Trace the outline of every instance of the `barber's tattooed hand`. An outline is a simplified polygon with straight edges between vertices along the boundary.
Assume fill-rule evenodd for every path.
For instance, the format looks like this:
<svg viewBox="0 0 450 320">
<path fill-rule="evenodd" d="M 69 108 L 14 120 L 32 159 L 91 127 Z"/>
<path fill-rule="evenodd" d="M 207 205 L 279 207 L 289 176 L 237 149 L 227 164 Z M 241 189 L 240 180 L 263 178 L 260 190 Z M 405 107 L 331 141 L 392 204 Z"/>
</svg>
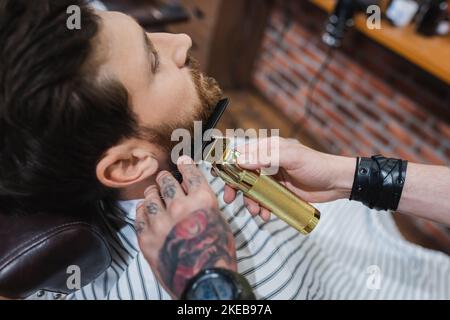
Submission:
<svg viewBox="0 0 450 320">
<path fill-rule="evenodd" d="M 149 214 L 156 214 L 158 212 L 159 208 L 158 204 L 157 204 L 153 202 L 150 203 L 146 205 L 146 209 Z"/>
<path fill-rule="evenodd" d="M 160 187 L 161 185 L 161 192 L 163 196 L 166 200 L 174 198 L 176 193 L 176 184 L 177 182 L 174 177 L 170 175 L 166 175 L 161 178 Z"/>
<path fill-rule="evenodd" d="M 157 178 L 157 186 L 150 186 L 145 193 L 145 201 L 137 207 L 136 226 L 140 248 L 161 283 L 174 298 L 180 297 L 188 281 L 203 269 L 214 267 L 221 267 L 236 271 L 235 243 L 230 228 L 221 215 L 215 195 L 202 174 L 196 167 L 190 158 L 182 157 L 178 163 L 178 167 L 183 176 L 183 185 L 179 184 L 175 178 L 168 172 L 161 172 Z"/>
</svg>

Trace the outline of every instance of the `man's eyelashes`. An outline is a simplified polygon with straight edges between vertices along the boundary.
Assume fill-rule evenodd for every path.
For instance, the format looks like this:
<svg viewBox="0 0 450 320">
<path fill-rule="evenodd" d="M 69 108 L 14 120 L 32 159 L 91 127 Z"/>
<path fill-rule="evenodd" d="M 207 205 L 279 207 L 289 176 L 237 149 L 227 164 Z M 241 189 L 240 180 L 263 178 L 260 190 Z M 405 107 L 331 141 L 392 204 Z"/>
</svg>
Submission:
<svg viewBox="0 0 450 320">
<path fill-rule="evenodd" d="M 153 50 L 152 53 L 153 58 L 152 61 L 152 70 L 154 74 L 158 72 L 160 67 L 160 61 L 158 52 L 155 50 Z"/>
</svg>

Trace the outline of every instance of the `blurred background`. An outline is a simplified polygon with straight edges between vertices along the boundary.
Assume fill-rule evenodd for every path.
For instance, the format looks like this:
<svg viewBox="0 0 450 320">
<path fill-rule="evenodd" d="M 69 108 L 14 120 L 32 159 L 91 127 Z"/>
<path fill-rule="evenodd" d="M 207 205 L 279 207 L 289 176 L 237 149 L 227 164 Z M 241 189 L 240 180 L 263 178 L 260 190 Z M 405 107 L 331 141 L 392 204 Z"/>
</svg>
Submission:
<svg viewBox="0 0 450 320">
<path fill-rule="evenodd" d="M 335 154 L 368 156 L 378 153 L 424 163 L 450 165 L 450 57 L 449 12 L 447 0 L 257 0 L 103 0 L 101 4 L 111 10 L 123 11 L 133 16 L 148 30 L 189 34 L 193 40 L 192 54 L 201 62 L 203 70 L 218 80 L 233 102 L 219 128 L 280 128 L 282 137 L 292 136 L 317 149 Z"/>
</svg>

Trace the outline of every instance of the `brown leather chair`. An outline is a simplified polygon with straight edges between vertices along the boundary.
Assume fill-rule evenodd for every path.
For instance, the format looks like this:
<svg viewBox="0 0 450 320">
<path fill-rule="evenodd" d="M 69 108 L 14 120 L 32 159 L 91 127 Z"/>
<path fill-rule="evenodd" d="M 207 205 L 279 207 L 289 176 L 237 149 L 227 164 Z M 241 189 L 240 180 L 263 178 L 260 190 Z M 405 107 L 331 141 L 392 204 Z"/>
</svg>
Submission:
<svg viewBox="0 0 450 320">
<path fill-rule="evenodd" d="M 74 265 L 79 267 L 81 272 L 81 287 L 92 281 L 108 268 L 111 262 L 110 248 L 104 237 L 103 224 L 97 214 L 89 217 L 76 217 L 62 214 L 58 215 L 37 214 L 23 215 L 9 215 L 0 213 L 0 296 L 12 299 L 23 299 L 40 290 L 65 294 L 69 294 L 77 289 L 68 289 L 67 281 L 71 275 L 69 267 Z"/>
</svg>

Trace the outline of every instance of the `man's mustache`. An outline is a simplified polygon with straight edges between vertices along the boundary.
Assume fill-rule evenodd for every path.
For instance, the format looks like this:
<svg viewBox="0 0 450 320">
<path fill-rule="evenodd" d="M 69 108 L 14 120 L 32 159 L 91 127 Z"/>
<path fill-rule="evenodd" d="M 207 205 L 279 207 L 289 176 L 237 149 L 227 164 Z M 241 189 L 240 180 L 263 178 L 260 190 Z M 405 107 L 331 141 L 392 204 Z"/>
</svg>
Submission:
<svg viewBox="0 0 450 320">
<path fill-rule="evenodd" d="M 188 51 L 185 63 L 185 67 L 187 67 L 190 69 L 195 69 L 199 70 L 200 68 L 200 64 L 198 60 L 194 58 L 191 52 L 191 50 Z"/>
</svg>

